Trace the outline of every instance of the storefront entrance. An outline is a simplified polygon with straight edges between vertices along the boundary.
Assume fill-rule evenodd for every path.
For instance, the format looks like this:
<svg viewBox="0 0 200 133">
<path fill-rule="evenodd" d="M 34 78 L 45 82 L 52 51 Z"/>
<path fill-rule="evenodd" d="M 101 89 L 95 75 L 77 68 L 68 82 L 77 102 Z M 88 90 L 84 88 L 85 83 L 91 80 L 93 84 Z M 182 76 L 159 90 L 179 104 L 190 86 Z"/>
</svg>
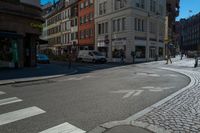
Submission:
<svg viewBox="0 0 200 133">
<path fill-rule="evenodd" d="M 0 33 L 0 68 L 4 67 L 15 68 L 13 67 L 17 68 L 19 64 L 19 43 L 17 38 L 9 36 L 6 36 L 6 34 Z"/>
</svg>

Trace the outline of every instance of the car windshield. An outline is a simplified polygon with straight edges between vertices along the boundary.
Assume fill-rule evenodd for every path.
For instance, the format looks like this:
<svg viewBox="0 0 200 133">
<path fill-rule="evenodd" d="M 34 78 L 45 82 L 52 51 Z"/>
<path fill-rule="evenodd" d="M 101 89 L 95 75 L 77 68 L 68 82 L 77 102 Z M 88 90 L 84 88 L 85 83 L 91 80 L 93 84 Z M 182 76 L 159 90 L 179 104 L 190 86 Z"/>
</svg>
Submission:
<svg viewBox="0 0 200 133">
<path fill-rule="evenodd" d="M 95 51 L 92 53 L 97 56 L 104 56 L 100 53 Z"/>
</svg>

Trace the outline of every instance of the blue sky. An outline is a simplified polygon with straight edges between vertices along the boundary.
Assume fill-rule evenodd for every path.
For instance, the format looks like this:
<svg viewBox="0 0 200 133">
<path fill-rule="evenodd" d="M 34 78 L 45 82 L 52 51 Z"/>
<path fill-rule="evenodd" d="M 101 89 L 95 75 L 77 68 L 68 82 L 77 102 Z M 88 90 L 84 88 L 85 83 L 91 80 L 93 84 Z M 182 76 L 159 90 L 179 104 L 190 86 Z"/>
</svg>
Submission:
<svg viewBox="0 0 200 133">
<path fill-rule="evenodd" d="M 200 0 L 179 0 L 181 1 L 180 6 L 180 16 L 176 19 L 179 20 L 181 18 L 189 18 L 187 17 L 194 15 L 192 14 L 196 14 L 200 12 Z M 44 4 L 48 2 L 49 1 L 54 1 L 52 0 L 41 0 L 41 4 Z M 192 13 L 189 13 L 189 10 L 192 10 Z"/>
<path fill-rule="evenodd" d="M 49 1 L 53 2 L 53 0 L 40 0 L 42 5 L 48 2 Z M 58 0 L 56 0 L 56 1 L 57 1 Z"/>
<path fill-rule="evenodd" d="M 180 6 L 180 14 L 178 18 L 176 19 L 179 20 L 181 18 L 189 18 L 187 17 L 194 15 L 192 14 L 196 14 L 200 12 L 200 0 L 179 0 L 181 1 Z M 192 10 L 192 13 L 189 13 L 189 10 Z"/>
</svg>

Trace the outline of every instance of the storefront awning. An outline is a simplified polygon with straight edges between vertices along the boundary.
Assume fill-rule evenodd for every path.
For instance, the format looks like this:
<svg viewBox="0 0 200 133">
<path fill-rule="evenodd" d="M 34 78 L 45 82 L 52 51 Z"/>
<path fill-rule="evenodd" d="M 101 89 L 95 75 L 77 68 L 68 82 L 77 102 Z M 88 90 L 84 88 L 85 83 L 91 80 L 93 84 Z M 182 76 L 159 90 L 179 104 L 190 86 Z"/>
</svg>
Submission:
<svg viewBox="0 0 200 133">
<path fill-rule="evenodd" d="M 18 39 L 19 38 L 23 38 L 23 35 L 17 34 L 18 33 L 8 32 L 0 32 L 0 37 L 7 38 L 13 38 Z"/>
</svg>

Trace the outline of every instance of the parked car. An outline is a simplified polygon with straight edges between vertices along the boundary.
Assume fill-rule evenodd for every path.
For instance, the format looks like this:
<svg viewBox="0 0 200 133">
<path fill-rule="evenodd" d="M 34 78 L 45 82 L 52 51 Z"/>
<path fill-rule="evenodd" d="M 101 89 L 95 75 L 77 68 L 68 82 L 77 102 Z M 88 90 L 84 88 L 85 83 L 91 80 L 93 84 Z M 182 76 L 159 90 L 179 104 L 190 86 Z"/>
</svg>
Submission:
<svg viewBox="0 0 200 133">
<path fill-rule="evenodd" d="M 92 50 L 80 50 L 78 54 L 78 57 L 77 57 L 79 61 L 88 62 L 99 63 L 103 63 L 107 62 L 106 57 L 99 52 Z"/>
<path fill-rule="evenodd" d="M 37 54 L 37 63 L 44 64 L 49 64 L 50 62 L 48 56 L 44 54 Z"/>
</svg>

